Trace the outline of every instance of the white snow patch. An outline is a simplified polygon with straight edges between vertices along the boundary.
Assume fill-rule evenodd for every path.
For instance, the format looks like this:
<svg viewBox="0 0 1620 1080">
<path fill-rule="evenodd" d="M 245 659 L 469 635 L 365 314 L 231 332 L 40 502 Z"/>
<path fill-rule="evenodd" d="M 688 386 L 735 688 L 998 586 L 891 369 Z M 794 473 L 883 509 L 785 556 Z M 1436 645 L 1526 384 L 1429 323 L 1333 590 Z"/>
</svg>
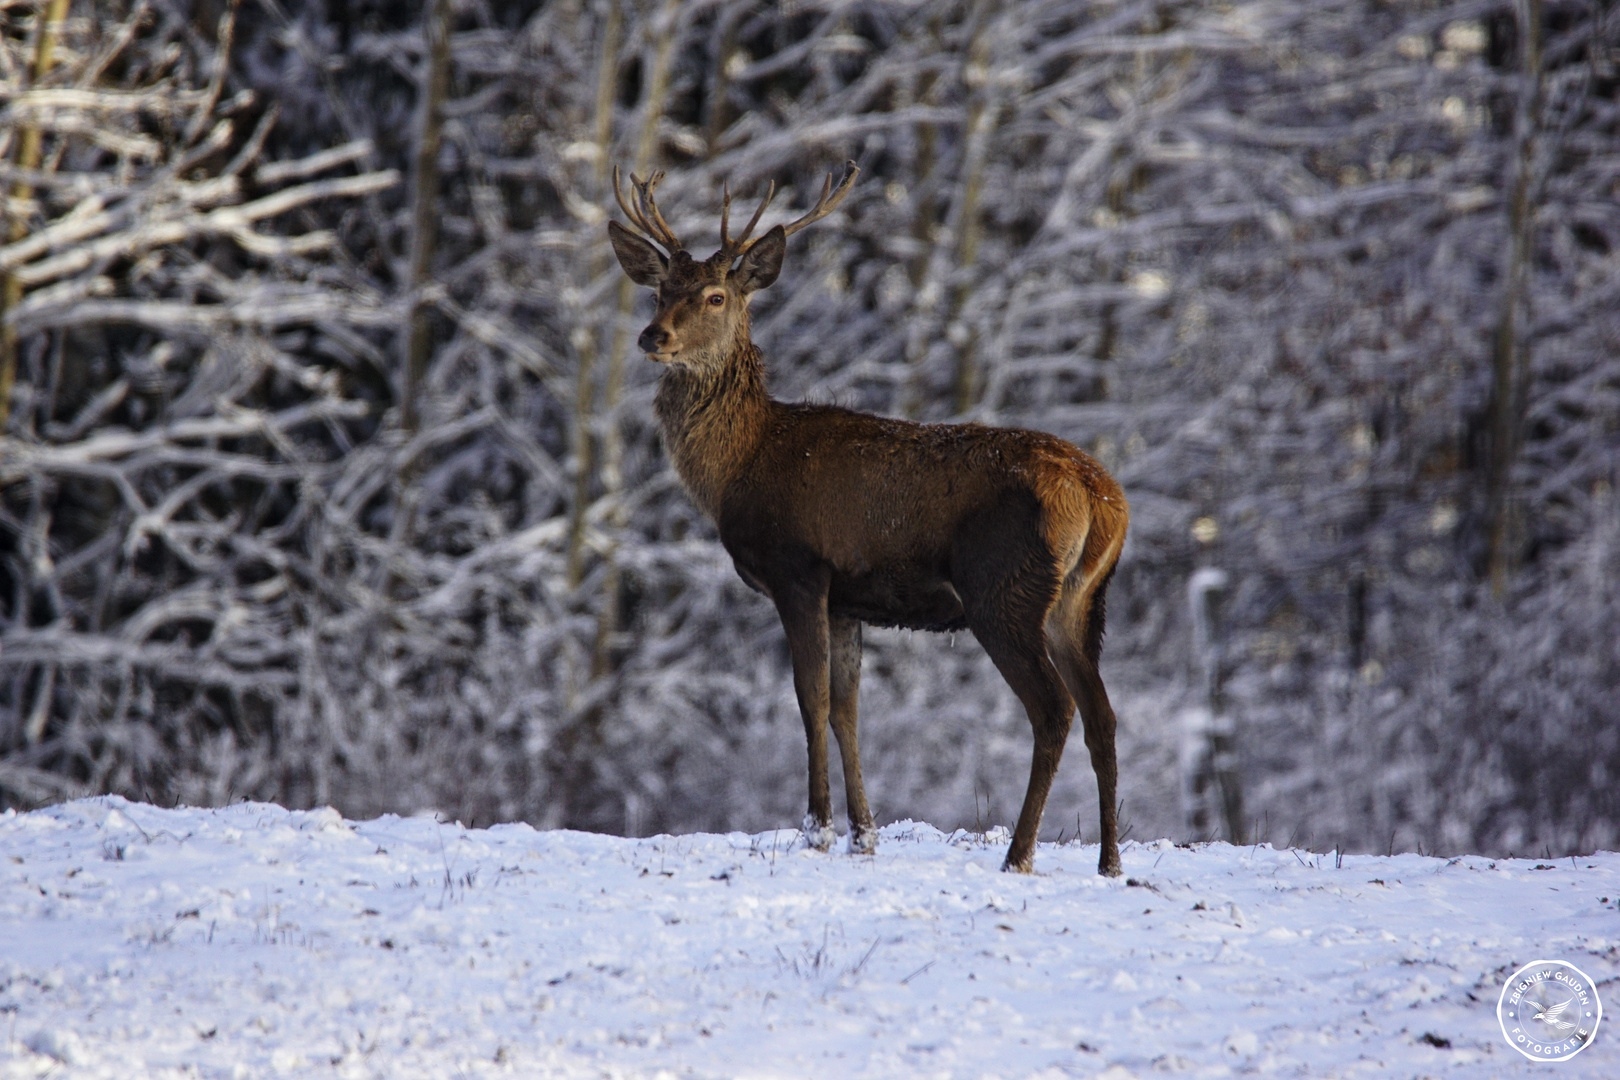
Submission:
<svg viewBox="0 0 1620 1080">
<path fill-rule="evenodd" d="M 0 820 L 0 1078 L 324 1077 L 408 1080 L 449 1077 L 1070 1077 L 1223 1076 L 1254 1071 L 1289 1076 L 1519 1076 L 1535 1069 L 1502 1042 L 1494 1011 L 1501 978 L 1529 959 L 1564 958 L 1587 972 L 1620 1010 L 1620 854 L 1556 862 L 1351 856 L 1342 860 L 1266 847 L 1125 845 L 1125 879 L 1098 878 L 1096 846 L 1040 846 L 1033 877 L 998 873 L 1006 840 L 903 821 L 883 829 L 875 856 L 807 851 L 800 831 L 626 839 L 507 825 L 479 831 L 420 817 L 348 822 L 329 809 L 298 813 L 267 805 L 169 810 L 103 797 Z M 1593 1047 L 1555 1068 L 1560 1078 L 1620 1076 L 1620 1057 L 1607 1024 Z"/>
<path fill-rule="evenodd" d="M 71 1065 L 83 1063 L 86 1059 L 83 1043 L 76 1033 L 68 1029 L 42 1029 L 24 1041 L 24 1047 L 36 1053 L 54 1059 L 58 1062 Z"/>
</svg>

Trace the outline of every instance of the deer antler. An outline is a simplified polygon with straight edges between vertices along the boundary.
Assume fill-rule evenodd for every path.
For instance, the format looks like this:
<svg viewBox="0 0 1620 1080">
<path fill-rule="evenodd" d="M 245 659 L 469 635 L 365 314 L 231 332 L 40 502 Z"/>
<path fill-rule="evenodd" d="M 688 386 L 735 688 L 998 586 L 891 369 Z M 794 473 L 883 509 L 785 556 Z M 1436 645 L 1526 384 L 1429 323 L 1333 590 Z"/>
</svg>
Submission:
<svg viewBox="0 0 1620 1080">
<path fill-rule="evenodd" d="M 809 225 L 833 212 L 841 203 L 848 194 L 861 170 L 852 159 L 846 162 L 846 175 L 835 191 L 832 185 L 832 174 L 827 175 L 819 201 L 807 214 L 784 226 L 786 235 L 791 235 Z"/>
<path fill-rule="evenodd" d="M 733 257 L 739 256 L 747 251 L 752 245 L 749 237 L 773 198 L 776 190 L 774 180 L 768 184 L 767 192 L 742 232 L 735 238 L 731 238 L 728 233 L 730 200 L 729 183 L 724 184 L 720 232 L 721 248 Z"/>
<path fill-rule="evenodd" d="M 846 175 L 835 190 L 832 175 L 828 175 L 817 203 L 809 212 L 794 221 L 783 226 L 786 235 L 791 235 L 833 212 L 847 196 L 860 172 L 860 167 L 851 160 L 846 162 Z M 734 239 L 728 236 L 730 197 L 729 186 L 724 188 L 721 219 L 721 247 L 734 259 L 744 254 L 758 241 L 748 239 L 775 194 L 775 184 L 772 180 L 765 196 L 742 232 Z"/>
<path fill-rule="evenodd" d="M 630 222 L 648 238 L 664 246 L 668 255 L 672 256 L 684 247 L 663 217 L 654 199 L 654 191 L 665 175 L 663 171 L 655 171 L 643 182 L 633 173 L 629 175 L 635 198 L 635 207 L 627 203 L 621 188 L 619 167 L 615 166 L 613 172 L 613 184 L 615 196 L 619 206 Z"/>
</svg>

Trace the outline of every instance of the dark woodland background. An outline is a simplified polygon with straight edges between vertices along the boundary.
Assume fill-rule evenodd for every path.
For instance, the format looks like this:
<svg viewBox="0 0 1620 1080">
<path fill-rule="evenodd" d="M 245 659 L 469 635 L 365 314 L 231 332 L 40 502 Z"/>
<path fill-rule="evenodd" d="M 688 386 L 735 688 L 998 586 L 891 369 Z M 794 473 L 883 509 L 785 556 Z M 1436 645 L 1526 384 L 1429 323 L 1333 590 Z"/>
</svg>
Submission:
<svg viewBox="0 0 1620 1080">
<path fill-rule="evenodd" d="M 840 213 L 793 240 L 782 279 L 754 303 L 775 393 L 931 420 L 966 418 L 1054 431 L 1095 453 L 1128 490 L 1134 529 L 1112 589 L 1104 670 L 1121 715 L 1124 816 L 1135 838 L 1221 835 L 1218 819 L 1189 820 L 1181 769 L 1214 683 L 1248 838 L 1366 850 L 1560 854 L 1620 843 L 1620 13 L 1598 1 L 801 0 L 454 2 L 0 0 L 0 167 L 5 197 L 0 479 L 0 804 L 25 807 L 95 791 L 206 805 L 247 797 L 361 815 L 432 808 L 473 823 L 509 820 L 638 834 L 793 825 L 803 811 L 803 738 L 774 611 L 745 588 L 667 466 L 649 416 L 656 371 L 632 349 L 651 302 L 628 286 L 605 246 L 612 165 L 669 171 L 660 196 L 682 236 L 715 237 L 720 189 L 784 188 L 767 223 L 801 210 L 847 157 L 865 171 Z M 868 783 L 878 815 L 978 827 L 1010 820 L 1023 789 L 1030 734 L 1015 700 L 972 640 L 871 632 L 861 698 Z M 1046 837 L 1095 835 L 1094 788 L 1077 738 L 1047 817 Z M 1229 575 L 1216 635 L 1196 649 L 1187 582 L 1203 566 Z"/>
</svg>

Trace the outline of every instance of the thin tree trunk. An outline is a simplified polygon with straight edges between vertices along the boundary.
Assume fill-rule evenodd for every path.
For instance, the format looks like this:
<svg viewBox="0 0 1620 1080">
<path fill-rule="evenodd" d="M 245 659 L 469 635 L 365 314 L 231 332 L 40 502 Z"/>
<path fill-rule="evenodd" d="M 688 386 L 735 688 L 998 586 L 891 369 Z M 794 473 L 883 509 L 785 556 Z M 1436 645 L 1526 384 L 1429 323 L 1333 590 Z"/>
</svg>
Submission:
<svg viewBox="0 0 1620 1080">
<path fill-rule="evenodd" d="M 911 227 L 913 238 L 918 242 L 918 255 L 911 260 L 909 274 L 914 290 L 923 287 L 929 266 L 927 248 L 932 239 L 938 211 L 935 198 L 930 189 L 938 156 L 938 126 L 930 121 L 921 121 L 917 126 L 916 158 L 911 175 L 919 193 L 914 199 Z M 914 94 L 908 104 L 927 106 L 937 104 L 936 89 L 939 78 L 937 70 L 928 69 L 916 77 Z M 935 53 L 941 50 L 942 16 L 937 9 L 929 18 L 927 39 Z"/>
<path fill-rule="evenodd" d="M 450 9 L 449 0 L 427 0 L 422 22 L 427 64 L 420 86 L 416 150 L 411 188 L 408 286 L 410 307 L 406 327 L 399 424 L 407 440 L 421 427 L 423 386 L 432 355 L 430 304 L 426 295 L 431 285 L 431 265 L 437 243 L 440 181 L 438 161 L 442 143 L 443 109 L 448 92 Z M 414 482 L 422 465 L 419 454 L 408 457 L 392 478 L 394 514 L 390 530 L 390 545 L 406 545 L 414 529 L 420 494 Z M 392 559 L 378 565 L 382 593 L 394 596 L 401 580 L 397 564 Z"/>
<path fill-rule="evenodd" d="M 1192 616 L 1195 675 L 1201 684 L 1203 704 L 1185 714 L 1182 753 L 1183 808 L 1189 830 L 1197 837 L 1212 834 L 1217 813 L 1230 843 L 1246 843 L 1242 789 L 1233 718 L 1228 712 L 1224 687 L 1227 660 L 1220 613 L 1230 580 L 1225 571 L 1206 566 L 1195 572 L 1189 581 L 1187 593 Z"/>
<path fill-rule="evenodd" d="M 606 531 L 611 535 L 626 525 L 626 515 L 617 501 L 622 489 L 623 444 L 615 414 L 622 392 L 628 337 L 627 325 L 636 293 L 632 281 L 621 279 L 611 321 L 601 410 L 600 471 L 596 474 L 596 443 L 590 434 L 593 384 L 588 366 L 594 361 L 599 334 L 579 334 L 581 368 L 575 424 L 576 486 L 569 526 L 568 581 L 576 589 L 584 579 L 586 524 L 594 502 L 589 497 L 592 480 L 599 475 L 604 499 L 609 507 Z M 604 766 L 594 753 L 606 705 L 599 696 L 558 739 L 560 760 L 564 773 L 555 816 L 558 823 L 567 823 L 591 776 L 600 774 Z M 676 39 L 679 0 L 668 0 L 652 25 L 658 37 L 646 89 L 632 173 L 644 176 L 653 158 Z M 618 628 L 622 572 L 612 546 L 602 554 L 605 565 L 585 678 L 572 678 L 566 710 L 572 715 L 576 702 L 591 686 L 612 672 L 612 639 Z M 612 21 L 604 33 L 603 67 L 599 78 L 597 130 L 600 166 L 605 173 L 610 152 L 612 94 L 615 89 L 619 30 Z M 593 280 L 602 272 L 594 267 Z"/>
<path fill-rule="evenodd" d="M 592 432 L 594 405 L 594 370 L 601 334 L 582 317 L 577 317 L 574 340 L 578 358 L 572 448 L 575 476 L 568 528 L 566 579 L 570 591 L 578 588 L 584 576 L 584 544 L 591 483 L 594 477 L 594 440 Z M 598 75 L 593 133 L 596 150 L 594 198 L 605 201 L 607 176 L 612 149 L 613 104 L 624 21 L 617 0 L 608 0 Z M 608 268 L 605 249 L 595 242 L 585 285 L 597 280 Z"/>
<path fill-rule="evenodd" d="M 0 278 L 0 438 L 4 435 L 9 421 L 10 403 L 15 381 L 19 340 L 15 325 L 6 321 L 6 316 L 22 299 L 22 281 L 13 273 L 4 273 Z M 30 86 L 36 86 L 53 65 L 56 43 L 69 6 L 68 0 L 49 0 L 38 28 L 30 74 Z M 31 171 L 38 167 L 42 149 L 42 132 L 36 123 L 22 129 L 15 161 L 20 170 Z M 9 242 L 18 242 L 28 234 L 28 222 L 19 214 L 8 223 L 6 234 Z M 31 198 L 32 190 L 28 184 L 20 181 L 12 189 L 11 198 L 20 205 Z"/>
<path fill-rule="evenodd" d="M 1531 195 L 1543 101 L 1542 42 L 1542 0 L 1520 0 L 1517 8 L 1522 74 L 1515 130 L 1516 164 L 1509 205 L 1510 244 L 1502 308 L 1493 341 L 1493 381 L 1489 412 L 1490 452 L 1487 482 L 1487 507 L 1489 538 L 1488 575 L 1494 595 L 1503 596 L 1523 547 L 1522 509 L 1512 487 L 1512 471 L 1521 445 L 1529 392 L 1531 295 L 1530 277 L 1535 215 Z"/>
<path fill-rule="evenodd" d="M 907 381 L 901 411 L 909 416 L 919 416 L 925 396 L 926 363 L 933 342 L 941 332 L 949 333 L 972 289 L 964 283 L 948 289 L 949 280 L 967 281 L 966 273 L 976 259 L 981 230 L 978 211 L 992 130 L 1000 107 L 991 65 L 993 50 L 991 27 L 999 8 L 995 0 L 978 0 L 969 17 L 972 34 L 960 77 L 971 93 L 965 121 L 965 140 L 957 177 L 957 187 L 943 226 L 932 233 L 933 246 L 917 287 L 906 343 Z M 972 336 L 961 327 L 954 334 L 957 357 L 953 372 L 953 408 L 959 414 L 971 405 L 977 383 Z"/>
<path fill-rule="evenodd" d="M 442 141 L 443 109 L 448 90 L 450 46 L 449 42 L 450 0 L 430 0 L 423 25 L 428 55 L 418 119 L 418 134 L 411 200 L 410 281 L 411 300 L 400 423 L 406 432 L 414 433 L 421 423 L 423 385 L 430 360 L 431 342 L 429 315 L 430 305 L 424 295 L 430 281 L 431 264 L 437 244 L 439 209 L 439 158 Z"/>
<path fill-rule="evenodd" d="M 627 277 L 621 280 L 609 354 L 603 406 L 604 425 L 602 467 L 603 498 L 609 500 L 608 531 L 611 537 L 626 525 L 626 516 L 620 497 L 622 490 L 623 441 L 615 413 L 622 395 L 625 362 L 629 343 L 628 328 L 635 295 L 634 285 Z M 657 130 L 663 114 L 677 33 L 680 0 L 668 0 L 654 27 L 661 36 L 657 44 L 636 155 L 636 168 L 643 173 L 649 168 L 657 146 Z M 607 673 L 610 666 L 608 651 L 618 624 L 621 571 L 614 552 L 610 549 L 606 555 L 607 564 L 591 668 L 593 680 Z"/>
<path fill-rule="evenodd" d="M 706 141 L 710 157 L 716 153 L 719 137 L 735 117 L 737 111 L 729 104 L 728 97 L 731 87 L 732 65 L 734 60 L 740 64 L 745 59 L 737 50 L 737 26 L 752 10 L 752 4 L 733 4 L 719 15 L 715 32 L 716 48 L 716 65 L 709 84 L 706 124 Z"/>
<path fill-rule="evenodd" d="M 600 314 L 576 305 L 571 337 L 577 356 L 571 455 L 574 482 L 568 522 L 565 579 L 570 593 L 577 593 L 585 572 L 585 542 L 591 487 L 595 476 L 593 418 L 595 398 L 595 363 L 601 348 Z M 613 152 L 614 103 L 623 33 L 623 19 L 619 0 L 606 0 L 592 128 L 595 151 L 592 188 L 587 197 L 607 202 L 607 176 Z M 579 748 L 588 725 L 570 720 L 558 735 L 552 752 L 554 761 L 553 793 L 541 822 L 546 827 L 558 827 L 568 821 L 587 773 Z M 609 268 L 607 254 L 594 224 L 586 245 L 591 252 L 578 295 L 585 295 Z M 570 664 L 564 695 L 564 716 L 573 717 L 578 699 L 593 681 L 590 658 L 583 664 Z M 593 637 L 591 657 L 596 652 Z"/>
<path fill-rule="evenodd" d="M 987 4 L 969 54 L 968 73 L 980 81 L 969 110 L 967 144 L 963 164 L 964 176 L 952 231 L 958 237 L 954 271 L 958 277 L 946 323 L 947 335 L 956 349 L 953 401 L 956 415 L 968 413 L 977 400 L 980 382 L 976 354 L 976 332 L 959 321 L 972 292 L 971 273 L 976 262 L 982 231 L 980 205 L 990 145 L 1001 107 L 994 62 L 992 26 L 996 12 L 993 4 Z"/>
</svg>

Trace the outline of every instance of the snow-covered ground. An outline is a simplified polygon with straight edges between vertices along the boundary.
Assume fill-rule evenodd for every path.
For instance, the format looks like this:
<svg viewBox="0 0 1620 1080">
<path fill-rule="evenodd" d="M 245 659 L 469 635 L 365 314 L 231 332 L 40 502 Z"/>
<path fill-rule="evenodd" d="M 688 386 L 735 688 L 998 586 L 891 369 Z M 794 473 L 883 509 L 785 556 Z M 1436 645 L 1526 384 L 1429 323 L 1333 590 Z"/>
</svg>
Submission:
<svg viewBox="0 0 1620 1080">
<path fill-rule="evenodd" d="M 1535 1065 L 1504 1045 L 1494 1011 L 1504 976 L 1530 959 L 1567 959 L 1596 979 L 1611 1010 L 1620 1009 L 1620 854 L 1550 861 L 1316 855 L 1266 847 L 1127 845 L 1124 881 L 1096 876 L 1097 847 L 1041 845 L 1035 877 L 997 873 L 1005 842 L 905 823 L 887 826 L 875 858 L 804 851 L 795 832 L 630 839 L 506 826 L 477 831 L 421 817 L 350 823 L 333 811 L 293 812 L 267 805 L 169 810 L 101 797 L 0 819 L 0 1073 L 3 1077 L 533 1077 L 1110 1077 L 1260 1073 L 1303 1077 L 1620 1077 L 1613 1018 L 1572 1062 Z"/>
</svg>

